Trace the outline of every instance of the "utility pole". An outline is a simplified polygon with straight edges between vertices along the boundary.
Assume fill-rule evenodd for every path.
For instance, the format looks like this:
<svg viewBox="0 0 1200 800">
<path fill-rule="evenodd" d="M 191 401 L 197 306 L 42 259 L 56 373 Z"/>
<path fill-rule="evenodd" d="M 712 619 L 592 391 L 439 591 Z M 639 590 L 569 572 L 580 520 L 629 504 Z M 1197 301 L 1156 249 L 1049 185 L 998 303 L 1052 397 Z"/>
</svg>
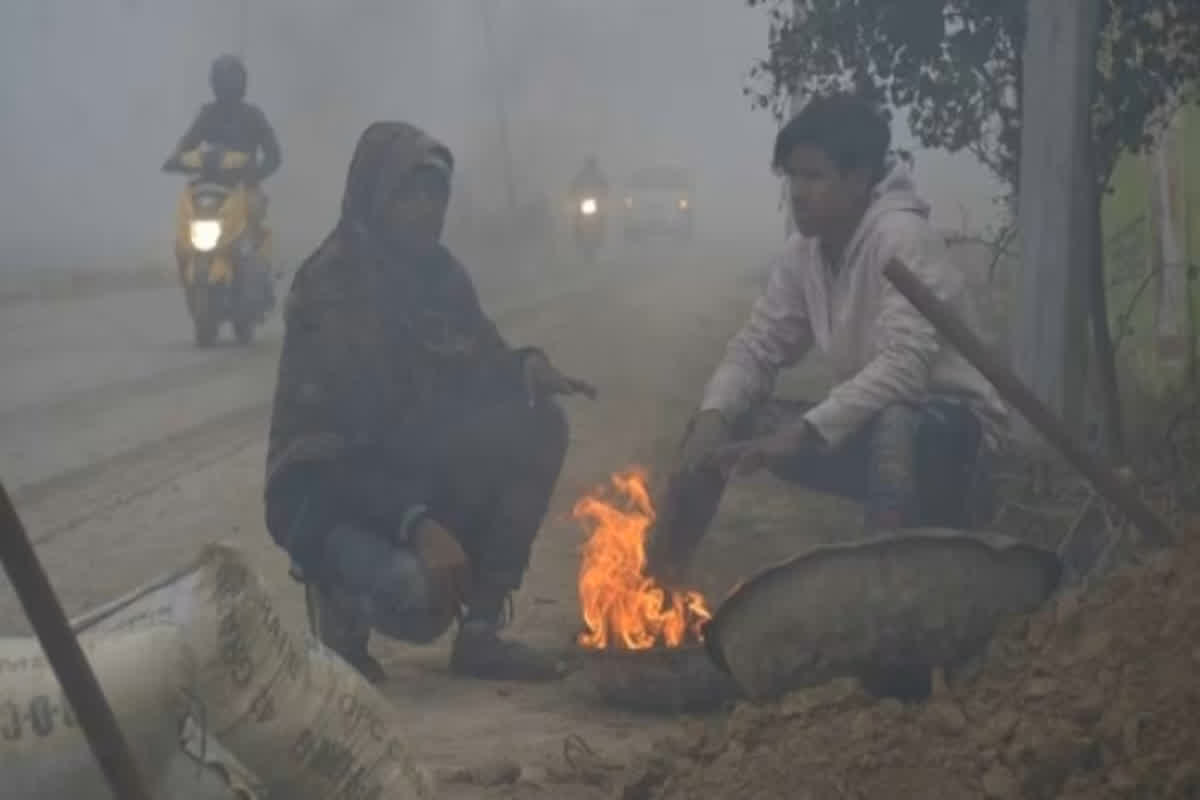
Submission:
<svg viewBox="0 0 1200 800">
<path fill-rule="evenodd" d="M 515 213 L 517 206 L 517 196 L 513 164 L 513 157 L 509 137 L 509 124 L 504 92 L 494 40 L 493 26 L 489 4 L 490 0 L 479 0 L 479 5 L 488 71 L 492 77 L 492 91 L 494 96 L 499 142 L 502 153 L 506 197 L 509 211 Z"/>
<path fill-rule="evenodd" d="M 781 181 L 781 203 L 785 218 L 785 236 L 790 238 L 796 230 L 792 209 L 789 182 L 785 175 Z M 798 85 L 791 90 L 787 102 L 783 124 L 785 124 L 801 110 L 806 99 Z M 793 22 L 798 25 L 803 22 L 806 14 L 805 0 L 793 0 Z"/>
<path fill-rule="evenodd" d="M 238 4 L 237 42 L 236 49 L 236 53 L 240 58 L 245 59 L 248 47 L 249 27 L 249 0 L 235 0 Z"/>
<path fill-rule="evenodd" d="M 1182 189 L 1182 178 L 1185 172 L 1181 167 L 1179 136 L 1180 119 L 1177 102 L 1170 102 L 1164 113 L 1168 115 L 1152 153 L 1151 184 L 1157 193 L 1158 209 L 1157 226 L 1152 226 L 1151 236 L 1160 238 L 1161 246 L 1153 249 L 1161 256 L 1161 262 L 1153 266 L 1158 269 L 1158 309 L 1156 331 L 1156 342 L 1159 358 L 1174 369 L 1186 355 L 1186 326 L 1190 297 L 1188 292 L 1185 241 L 1179 225 L 1182 198 L 1186 196 Z"/>
<path fill-rule="evenodd" d="M 1091 136 L 1091 105 L 1095 52 L 1100 17 L 1099 0 L 1028 0 L 1028 25 L 1023 60 L 1022 128 L 1018 215 L 1022 262 L 1012 340 L 1014 366 L 1018 375 L 1057 416 L 1078 426 L 1071 432 L 1082 438 L 1083 407 L 1086 384 L 1088 270 L 1093 253 L 1095 178 L 1089 156 Z M 1038 439 L 1023 420 L 1018 420 L 1018 436 L 1030 443 Z"/>
<path fill-rule="evenodd" d="M 788 239 L 797 231 L 794 219 L 791 200 L 789 178 L 784 174 L 781 178 L 781 203 L 783 212 L 785 216 L 785 235 Z M 805 99 L 798 86 L 797 88 L 793 89 L 788 98 L 783 124 L 786 125 L 803 107 Z M 799 15 L 799 7 L 796 11 Z"/>
</svg>

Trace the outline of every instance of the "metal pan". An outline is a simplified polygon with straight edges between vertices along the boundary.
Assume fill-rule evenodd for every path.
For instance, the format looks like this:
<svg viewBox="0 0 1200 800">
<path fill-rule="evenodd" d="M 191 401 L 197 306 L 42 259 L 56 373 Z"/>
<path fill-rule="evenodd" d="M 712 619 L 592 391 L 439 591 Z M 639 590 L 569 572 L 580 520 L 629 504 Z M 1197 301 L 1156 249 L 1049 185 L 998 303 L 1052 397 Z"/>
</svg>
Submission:
<svg viewBox="0 0 1200 800">
<path fill-rule="evenodd" d="M 762 572 L 734 590 L 705 629 L 705 641 L 711 657 L 751 699 L 763 699 L 844 676 L 911 675 L 923 669 L 959 663 L 982 648 L 1003 618 L 1034 611 L 1056 590 L 1063 570 L 1055 553 L 1002 536 L 936 529 L 920 529 L 848 543 L 817 547 Z"/>
</svg>

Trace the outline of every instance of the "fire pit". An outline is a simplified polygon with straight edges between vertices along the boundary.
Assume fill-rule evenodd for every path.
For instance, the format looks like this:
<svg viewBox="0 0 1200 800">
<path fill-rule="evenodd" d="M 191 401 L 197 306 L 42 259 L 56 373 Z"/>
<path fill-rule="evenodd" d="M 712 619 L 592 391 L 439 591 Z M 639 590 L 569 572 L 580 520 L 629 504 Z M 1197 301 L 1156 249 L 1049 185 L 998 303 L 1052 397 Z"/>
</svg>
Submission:
<svg viewBox="0 0 1200 800">
<path fill-rule="evenodd" d="M 731 676 L 716 667 L 702 644 L 689 644 L 681 647 L 669 648 L 664 647 L 635 651 L 612 649 L 598 650 L 579 647 L 577 651 L 579 667 L 570 680 L 573 689 L 586 700 L 637 712 L 678 714 L 706 712 L 718 709 L 737 699 L 739 692 Z"/>
<path fill-rule="evenodd" d="M 736 696 L 735 684 L 729 676 L 715 667 L 703 645 L 702 627 L 712 618 L 704 598 L 698 591 L 666 589 L 646 574 L 645 538 L 655 518 L 645 472 L 633 470 L 613 476 L 610 486 L 584 497 L 576 504 L 574 515 L 588 531 L 578 579 L 583 629 L 574 639 L 580 667 L 572 681 L 595 700 L 633 710 L 669 712 L 699 711 L 716 708 Z"/>
</svg>

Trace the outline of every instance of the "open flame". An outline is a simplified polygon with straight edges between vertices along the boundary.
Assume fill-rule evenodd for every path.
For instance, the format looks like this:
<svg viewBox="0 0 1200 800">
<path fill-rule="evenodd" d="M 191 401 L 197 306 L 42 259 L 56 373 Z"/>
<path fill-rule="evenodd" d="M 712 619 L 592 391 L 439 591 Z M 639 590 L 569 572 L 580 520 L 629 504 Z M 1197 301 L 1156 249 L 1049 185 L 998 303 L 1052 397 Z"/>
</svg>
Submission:
<svg viewBox="0 0 1200 800">
<path fill-rule="evenodd" d="M 583 550 L 578 586 L 585 631 L 579 635 L 578 643 L 585 648 L 643 650 L 658 646 L 675 647 L 701 638 L 700 626 L 712 616 L 701 593 L 693 591 L 669 591 L 646 574 L 645 536 L 656 518 L 644 470 L 633 469 L 611 477 L 611 486 L 583 497 L 575 506 L 573 516 L 590 532 Z"/>
</svg>

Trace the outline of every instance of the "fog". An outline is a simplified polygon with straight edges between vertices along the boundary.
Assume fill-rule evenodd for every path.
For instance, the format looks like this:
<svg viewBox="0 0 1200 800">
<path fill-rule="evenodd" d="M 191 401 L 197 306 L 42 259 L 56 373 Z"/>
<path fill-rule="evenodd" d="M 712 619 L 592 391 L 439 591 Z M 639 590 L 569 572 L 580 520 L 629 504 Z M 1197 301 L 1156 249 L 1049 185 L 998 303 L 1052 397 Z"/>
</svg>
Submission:
<svg viewBox="0 0 1200 800">
<path fill-rule="evenodd" d="M 781 236 L 778 183 L 767 168 L 775 124 L 768 114 L 752 110 L 742 91 L 748 69 L 766 47 L 766 17 L 737 0 L 488 0 L 493 49 L 485 48 L 483 11 L 478 0 L 248 0 L 244 17 L 240 0 L 15 0 L 0 11 L 0 97 L 4 110 L 0 220 L 0 269 L 107 268 L 167 261 L 180 178 L 161 174 L 158 167 L 208 96 L 207 65 L 221 51 L 243 51 L 250 70 L 249 99 L 267 111 L 285 149 L 283 170 L 266 185 L 285 253 L 294 258 L 318 242 L 334 221 L 346 165 L 358 132 L 374 118 L 414 121 L 448 143 L 457 155 L 456 202 L 489 209 L 504 206 L 506 187 L 497 98 L 503 98 L 516 192 L 523 202 L 539 196 L 556 203 L 585 154 L 595 153 L 615 184 L 636 165 L 677 162 L 696 170 L 698 225 L 706 236 Z M 945 224 L 958 227 L 962 202 L 976 228 L 988 217 L 993 190 L 968 160 L 918 156 L 919 176 Z"/>
</svg>

